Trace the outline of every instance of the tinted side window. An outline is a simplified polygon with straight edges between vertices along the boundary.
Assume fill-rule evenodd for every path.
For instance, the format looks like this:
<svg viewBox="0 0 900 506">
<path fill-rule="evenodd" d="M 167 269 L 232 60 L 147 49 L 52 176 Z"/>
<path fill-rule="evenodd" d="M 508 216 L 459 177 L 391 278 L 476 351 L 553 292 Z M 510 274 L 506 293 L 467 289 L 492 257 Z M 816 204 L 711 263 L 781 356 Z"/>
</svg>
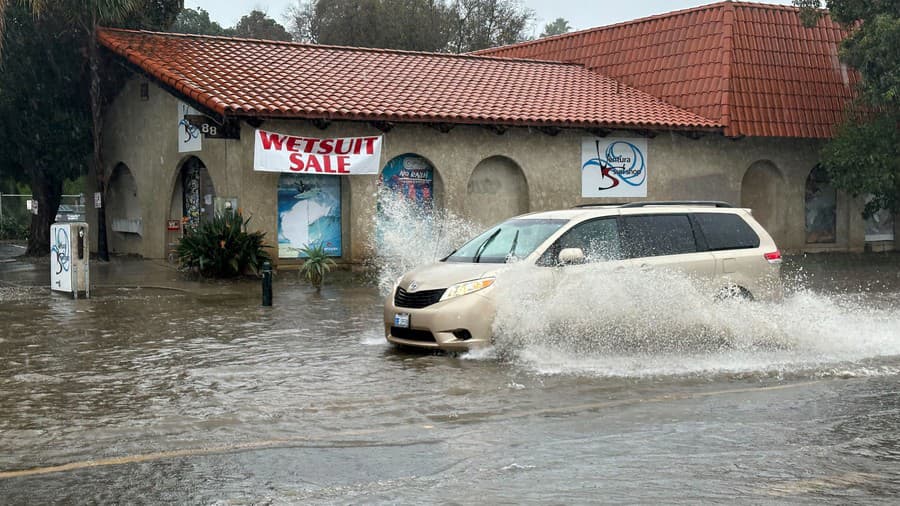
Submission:
<svg viewBox="0 0 900 506">
<path fill-rule="evenodd" d="M 734 214 L 706 213 L 698 213 L 694 215 L 706 240 L 710 250 L 754 248 L 759 247 L 760 239 L 750 226 L 740 217 Z"/>
<path fill-rule="evenodd" d="M 543 265 L 557 265 L 559 252 L 566 248 L 580 248 L 584 253 L 586 262 L 598 262 L 622 258 L 616 218 L 604 218 L 584 222 L 574 226 L 555 242 L 542 257 L 539 263 Z"/>
<path fill-rule="evenodd" d="M 627 255 L 632 258 L 680 254 L 696 252 L 697 248 L 691 224 L 687 215 L 668 214 L 664 215 L 623 216 L 623 238 Z"/>
</svg>

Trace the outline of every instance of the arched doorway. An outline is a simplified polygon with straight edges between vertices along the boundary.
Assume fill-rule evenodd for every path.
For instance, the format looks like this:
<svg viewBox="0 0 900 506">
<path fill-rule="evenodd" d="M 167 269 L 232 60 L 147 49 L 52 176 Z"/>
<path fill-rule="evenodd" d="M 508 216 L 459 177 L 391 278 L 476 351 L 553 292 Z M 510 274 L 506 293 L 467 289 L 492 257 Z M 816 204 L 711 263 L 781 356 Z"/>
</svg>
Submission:
<svg viewBox="0 0 900 506">
<path fill-rule="evenodd" d="M 772 163 L 768 161 L 757 161 L 748 168 L 742 180 L 741 187 L 741 207 L 751 209 L 754 217 L 773 237 L 777 243 L 782 242 L 784 226 L 785 183 L 781 171 Z"/>
<path fill-rule="evenodd" d="M 821 166 L 817 165 L 810 173 L 806 181 L 805 194 L 806 242 L 810 244 L 823 243 L 836 243 L 837 201 L 837 193 L 835 188 L 831 183 L 826 170 Z"/>
<path fill-rule="evenodd" d="M 109 238 L 109 250 L 116 253 L 137 253 L 143 231 L 142 210 L 136 180 L 128 167 L 123 163 L 118 163 L 112 171 L 107 189 L 107 215 L 112 233 Z"/>
<path fill-rule="evenodd" d="M 494 156 L 483 160 L 475 167 L 467 182 L 466 211 L 469 218 L 484 225 L 490 225 L 529 211 L 529 195 L 527 181 L 520 167 L 512 160 L 503 156 Z"/>
<path fill-rule="evenodd" d="M 212 180 L 204 163 L 198 157 L 190 156 L 183 162 L 175 182 L 170 207 L 170 219 L 180 219 L 185 230 L 195 229 L 202 223 L 213 218 L 215 213 L 214 201 L 216 193 Z"/>
</svg>

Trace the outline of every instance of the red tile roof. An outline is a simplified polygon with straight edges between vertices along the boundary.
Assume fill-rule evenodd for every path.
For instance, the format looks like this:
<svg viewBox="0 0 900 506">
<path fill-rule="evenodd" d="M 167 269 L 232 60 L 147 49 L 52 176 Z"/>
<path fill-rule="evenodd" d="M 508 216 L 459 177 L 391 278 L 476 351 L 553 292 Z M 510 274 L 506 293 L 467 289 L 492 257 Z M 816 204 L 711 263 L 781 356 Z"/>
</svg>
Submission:
<svg viewBox="0 0 900 506">
<path fill-rule="evenodd" d="M 827 15 L 811 28 L 802 27 L 796 7 L 728 1 L 509 46 L 480 51 L 475 54 L 579 63 L 601 74 L 609 76 L 722 124 L 729 136 L 770 136 L 820 138 L 832 136 L 834 124 L 839 121 L 858 81 L 858 75 L 838 62 L 838 46 L 846 32 Z"/>
<path fill-rule="evenodd" d="M 501 58 L 326 46 L 230 38 L 109 29 L 99 31 L 100 42 L 147 73 L 202 106 L 221 115 L 391 121 L 550 126 L 720 130 L 718 123 L 667 103 L 658 98 L 587 70 L 580 65 Z"/>
</svg>

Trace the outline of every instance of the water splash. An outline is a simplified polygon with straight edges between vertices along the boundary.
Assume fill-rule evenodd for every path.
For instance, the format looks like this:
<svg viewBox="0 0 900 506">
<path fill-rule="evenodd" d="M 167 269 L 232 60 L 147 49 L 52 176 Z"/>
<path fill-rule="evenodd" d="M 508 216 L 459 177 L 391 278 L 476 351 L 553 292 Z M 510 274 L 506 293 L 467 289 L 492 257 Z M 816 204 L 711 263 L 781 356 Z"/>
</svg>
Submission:
<svg viewBox="0 0 900 506">
<path fill-rule="evenodd" d="M 540 374 L 574 374 L 607 377 L 630 377 L 731 374 L 736 375 L 868 376 L 900 373 L 900 362 L 890 358 L 900 356 L 900 297 L 895 289 L 877 284 L 842 293 L 827 283 L 812 290 L 809 273 L 800 268 L 787 274 L 788 297 L 781 303 L 715 301 L 714 294 L 684 275 L 662 271 L 618 271 L 599 265 L 594 269 L 535 269 L 526 265 L 514 267 L 499 278 L 495 288 L 498 304 L 494 327 L 495 347 L 464 353 L 461 358 L 475 360 L 501 360 Z M 385 295 L 399 276 L 412 269 L 435 262 L 485 229 L 449 212 L 427 210 L 403 196 L 382 189 L 373 264 L 380 288 Z"/>
<path fill-rule="evenodd" d="M 378 212 L 375 218 L 376 225 L 375 243 L 370 246 L 374 254 L 370 265 L 377 274 L 377 283 L 382 293 L 386 295 L 400 276 L 414 268 L 432 263 L 446 256 L 480 232 L 482 228 L 449 211 L 433 209 L 411 200 L 404 195 L 383 187 L 378 191 Z"/>
<path fill-rule="evenodd" d="M 900 310 L 890 305 L 873 306 L 868 298 L 819 294 L 801 287 L 779 303 L 747 302 L 735 300 L 715 301 L 714 293 L 686 276 L 671 272 L 619 271 L 601 268 L 573 272 L 562 268 L 551 273 L 534 273 L 533 269 L 512 270 L 497 281 L 498 308 L 494 326 L 495 346 L 502 358 L 542 373 L 566 373 L 621 377 L 758 372 L 767 374 L 819 370 L 826 366 L 835 374 L 863 374 L 865 370 L 883 372 L 883 368 L 847 364 L 881 357 L 900 356 Z"/>
</svg>

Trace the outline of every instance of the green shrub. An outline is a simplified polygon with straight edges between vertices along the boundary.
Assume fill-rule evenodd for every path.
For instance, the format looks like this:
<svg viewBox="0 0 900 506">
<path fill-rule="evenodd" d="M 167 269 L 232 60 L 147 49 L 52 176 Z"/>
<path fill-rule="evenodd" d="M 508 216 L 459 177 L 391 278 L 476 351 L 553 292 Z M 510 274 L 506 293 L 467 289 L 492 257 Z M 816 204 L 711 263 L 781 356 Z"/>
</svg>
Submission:
<svg viewBox="0 0 900 506">
<path fill-rule="evenodd" d="M 26 219 L 17 219 L 17 217 L 3 216 L 2 220 L 0 220 L 0 240 L 27 240 L 30 230 L 30 220 Z"/>
<path fill-rule="evenodd" d="M 258 273 L 263 263 L 271 259 L 265 248 L 269 248 L 263 244 L 264 232 L 246 232 L 246 225 L 250 222 L 250 217 L 245 222 L 239 212 L 222 214 L 218 214 L 211 220 L 200 225 L 196 230 L 188 232 L 180 241 L 176 251 L 182 266 L 188 270 L 198 272 L 203 276 L 218 277 L 232 277 L 243 273 L 250 269 Z"/>
<path fill-rule="evenodd" d="M 331 270 L 335 263 L 325 252 L 324 245 L 320 244 L 311 246 L 309 245 L 304 246 L 300 251 L 307 256 L 300 270 L 300 274 L 305 276 L 312 286 L 319 292 L 324 281 L 325 274 Z"/>
</svg>

